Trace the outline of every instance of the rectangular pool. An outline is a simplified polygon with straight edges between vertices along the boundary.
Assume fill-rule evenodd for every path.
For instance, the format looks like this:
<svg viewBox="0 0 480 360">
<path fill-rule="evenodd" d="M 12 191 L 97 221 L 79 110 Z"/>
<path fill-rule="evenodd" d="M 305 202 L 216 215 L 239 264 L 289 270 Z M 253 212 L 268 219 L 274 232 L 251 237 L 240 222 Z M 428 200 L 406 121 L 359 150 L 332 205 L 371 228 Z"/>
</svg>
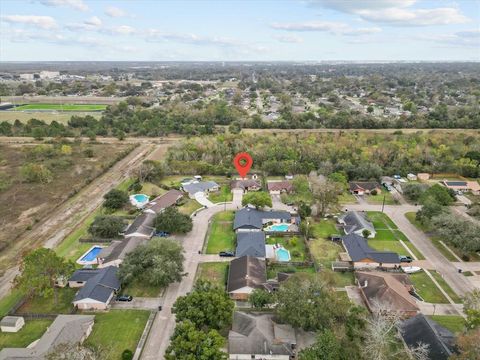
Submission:
<svg viewBox="0 0 480 360">
<path fill-rule="evenodd" d="M 77 260 L 77 263 L 82 264 L 91 264 L 96 263 L 96 259 L 98 255 L 103 248 L 104 247 L 98 246 L 93 246 Z"/>
</svg>

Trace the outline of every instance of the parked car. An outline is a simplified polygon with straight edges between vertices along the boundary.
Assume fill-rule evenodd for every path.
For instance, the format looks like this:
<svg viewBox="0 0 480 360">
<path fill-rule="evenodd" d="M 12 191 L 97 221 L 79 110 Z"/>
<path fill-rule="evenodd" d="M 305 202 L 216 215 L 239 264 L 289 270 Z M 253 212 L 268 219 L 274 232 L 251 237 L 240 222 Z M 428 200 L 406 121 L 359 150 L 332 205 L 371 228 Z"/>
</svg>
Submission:
<svg viewBox="0 0 480 360">
<path fill-rule="evenodd" d="M 129 295 L 119 295 L 116 297 L 116 301 L 127 302 L 131 302 L 133 299 L 133 297 Z"/>
<path fill-rule="evenodd" d="M 221 251 L 220 253 L 219 251 L 219 256 L 222 257 L 233 257 L 236 255 L 233 252 L 229 251 Z"/>
<path fill-rule="evenodd" d="M 400 256 L 399 257 L 400 262 L 404 262 L 409 263 L 413 261 L 413 259 L 409 256 L 402 255 Z"/>
<path fill-rule="evenodd" d="M 161 237 L 167 237 L 171 235 L 167 232 L 161 231 L 162 232 L 158 232 L 157 231 L 156 236 Z"/>
</svg>

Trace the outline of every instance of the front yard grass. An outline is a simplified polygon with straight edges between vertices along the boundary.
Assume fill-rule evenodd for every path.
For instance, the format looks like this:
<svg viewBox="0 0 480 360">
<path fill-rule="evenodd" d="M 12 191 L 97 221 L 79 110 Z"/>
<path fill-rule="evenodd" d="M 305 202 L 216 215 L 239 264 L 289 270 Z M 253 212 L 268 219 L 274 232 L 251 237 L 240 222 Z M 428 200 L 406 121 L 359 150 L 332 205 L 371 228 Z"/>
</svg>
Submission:
<svg viewBox="0 0 480 360">
<path fill-rule="evenodd" d="M 373 240 L 369 239 L 368 242 L 369 246 L 378 251 L 387 251 L 394 252 L 400 255 L 410 255 L 407 251 L 399 241 L 383 240 L 377 240 L 373 239 Z"/>
<path fill-rule="evenodd" d="M 227 185 L 221 185 L 220 190 L 216 192 L 212 192 L 208 195 L 208 199 L 213 203 L 217 203 L 226 202 L 232 201 L 233 197 L 233 193 L 231 191 L 229 186 Z"/>
<path fill-rule="evenodd" d="M 133 280 L 130 284 L 123 286 L 121 290 L 121 294 L 130 295 L 134 297 L 158 297 L 162 291 L 161 287 L 144 284 L 137 280 Z"/>
<path fill-rule="evenodd" d="M 218 286 L 222 288 L 225 288 L 227 281 L 229 262 L 207 262 L 205 263 L 199 263 L 196 276 L 196 280 L 205 280 L 209 281 Z"/>
<path fill-rule="evenodd" d="M 384 196 L 385 198 L 385 204 L 388 205 L 392 205 L 396 204 L 396 202 L 391 193 L 387 191 L 382 191 L 382 193 L 375 195 L 365 195 L 364 198 L 368 203 L 373 204 L 382 204 L 384 200 Z"/>
<path fill-rule="evenodd" d="M 266 244 L 272 245 L 277 244 L 281 245 L 290 252 L 291 261 L 298 262 L 302 262 L 306 260 L 305 248 L 305 244 L 303 238 L 297 237 L 270 237 L 266 239 Z"/>
<path fill-rule="evenodd" d="M 389 228 L 394 229 L 398 229 L 394 222 L 390 219 L 388 215 L 379 211 L 367 211 L 367 213 L 368 217 L 373 224 L 376 229 L 385 229 Z"/>
<path fill-rule="evenodd" d="M 410 279 L 415 288 L 416 292 L 422 297 L 425 302 L 434 303 L 448 303 L 448 301 L 435 284 L 428 276 L 424 271 L 418 273 L 410 274 Z"/>
<path fill-rule="evenodd" d="M 206 251 L 207 254 L 216 254 L 222 251 L 235 251 L 235 234 L 233 230 L 233 222 L 229 219 L 233 217 L 233 212 L 229 211 L 227 212 L 222 212 L 218 213 L 213 217 L 208 234 L 207 244 Z"/>
<path fill-rule="evenodd" d="M 430 272 L 435 279 L 443 289 L 450 297 L 455 303 L 460 303 L 463 301 L 462 300 L 453 290 L 439 273 L 435 271 L 430 271 Z"/>
<path fill-rule="evenodd" d="M 357 200 L 354 195 L 353 195 L 349 192 L 346 191 L 341 194 L 340 194 L 338 198 L 339 202 L 341 205 L 348 204 L 353 204 L 357 203 Z"/>
<path fill-rule="evenodd" d="M 109 312 L 103 313 L 95 313 L 95 323 L 92 332 L 85 343 L 100 349 L 106 352 L 104 359 L 113 360 L 119 360 L 123 351 L 127 348 L 134 353 L 149 316 L 149 312 L 142 310 L 110 310 Z"/>
<path fill-rule="evenodd" d="M 433 316 L 428 316 L 433 320 L 437 322 L 437 323 L 451 331 L 452 333 L 456 334 L 460 333 L 465 329 L 465 325 L 466 323 L 464 318 L 460 316 L 452 315 L 435 315 Z"/>
<path fill-rule="evenodd" d="M 24 348 L 41 337 L 53 321 L 52 319 L 37 319 L 33 320 L 27 320 L 21 330 L 16 333 L 8 333 L 0 332 L 0 350 L 4 348 Z"/>
<path fill-rule="evenodd" d="M 321 220 L 310 225 L 310 232 L 312 237 L 319 238 L 327 239 L 332 235 L 341 233 L 336 227 L 336 222 L 332 219 L 328 219 L 330 220 Z"/>
<path fill-rule="evenodd" d="M 57 289 L 57 303 L 55 303 L 53 294 L 51 297 L 44 298 L 37 296 L 27 300 L 24 305 L 19 308 L 17 312 L 21 314 L 22 313 L 54 314 L 68 314 L 72 311 L 73 307 L 72 302 L 74 298 L 76 293 L 80 289 L 75 289 L 66 287 Z"/>
<path fill-rule="evenodd" d="M 195 200 L 194 199 L 186 198 L 187 199 L 182 201 L 184 202 L 178 207 L 179 212 L 180 212 L 187 215 L 191 215 L 197 210 L 203 207 L 202 205 Z"/>
</svg>

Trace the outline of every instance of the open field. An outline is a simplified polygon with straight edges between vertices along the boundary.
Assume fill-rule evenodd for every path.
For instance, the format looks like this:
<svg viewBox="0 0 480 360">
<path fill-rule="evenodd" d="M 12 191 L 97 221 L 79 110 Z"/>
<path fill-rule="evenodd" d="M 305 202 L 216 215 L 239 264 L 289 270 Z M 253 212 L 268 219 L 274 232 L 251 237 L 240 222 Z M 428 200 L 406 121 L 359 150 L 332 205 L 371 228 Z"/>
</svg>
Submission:
<svg viewBox="0 0 480 360">
<path fill-rule="evenodd" d="M 198 266 L 196 277 L 197 280 L 207 280 L 223 288 L 225 287 L 227 281 L 229 262 L 207 262 L 205 263 L 200 263 Z"/>
<path fill-rule="evenodd" d="M 0 332 L 0 350 L 4 348 L 21 348 L 26 347 L 33 342 L 41 337 L 53 321 L 54 320 L 48 319 L 38 319 L 34 320 L 27 320 L 23 328 L 19 332 L 15 333 L 6 333 Z"/>
<path fill-rule="evenodd" d="M 97 104 L 61 104 L 39 103 L 35 103 L 33 104 L 28 104 L 22 105 L 15 107 L 15 111 L 36 111 L 40 110 L 47 111 L 58 111 L 62 112 L 69 111 L 102 111 L 106 109 L 107 105 Z"/>
<path fill-rule="evenodd" d="M 26 122 L 33 118 L 39 120 L 43 121 L 48 124 L 53 121 L 57 121 L 58 123 L 67 124 L 73 114 L 66 112 L 55 112 L 55 113 L 44 111 L 30 111 L 26 112 L 20 111 L 0 111 L 0 122 L 6 121 L 10 123 L 14 123 L 16 119 L 22 122 Z M 77 112 L 73 115 L 84 116 L 89 115 L 94 117 L 98 119 L 102 114 L 98 112 L 83 112 L 79 113 Z"/>
<path fill-rule="evenodd" d="M 215 215 L 211 221 L 210 228 L 208 234 L 206 250 L 206 254 L 216 254 L 221 251 L 227 251 L 225 250 L 235 251 L 235 234 L 233 230 L 233 211 L 228 211 L 226 212 L 221 212 Z"/>
</svg>

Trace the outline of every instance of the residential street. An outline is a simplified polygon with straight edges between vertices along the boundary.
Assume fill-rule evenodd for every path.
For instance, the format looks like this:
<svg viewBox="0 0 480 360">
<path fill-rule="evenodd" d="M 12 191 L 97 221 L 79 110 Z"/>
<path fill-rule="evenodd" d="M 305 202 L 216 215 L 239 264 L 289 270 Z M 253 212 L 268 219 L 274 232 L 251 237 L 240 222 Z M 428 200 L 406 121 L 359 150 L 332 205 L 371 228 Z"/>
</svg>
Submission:
<svg viewBox="0 0 480 360">
<path fill-rule="evenodd" d="M 401 205 L 386 205 L 384 211 L 394 222 L 398 227 L 417 248 L 429 261 L 432 265 L 444 278 L 450 286 L 458 295 L 462 296 L 466 293 L 474 289 L 474 285 L 463 275 L 458 272 L 458 268 L 452 263 L 447 260 L 432 243 L 424 233 L 411 224 L 405 216 L 407 212 L 416 211 L 421 207 L 407 204 Z M 381 211 L 381 205 L 366 205 L 353 204 L 344 206 L 349 210 L 364 211 Z"/>
</svg>

